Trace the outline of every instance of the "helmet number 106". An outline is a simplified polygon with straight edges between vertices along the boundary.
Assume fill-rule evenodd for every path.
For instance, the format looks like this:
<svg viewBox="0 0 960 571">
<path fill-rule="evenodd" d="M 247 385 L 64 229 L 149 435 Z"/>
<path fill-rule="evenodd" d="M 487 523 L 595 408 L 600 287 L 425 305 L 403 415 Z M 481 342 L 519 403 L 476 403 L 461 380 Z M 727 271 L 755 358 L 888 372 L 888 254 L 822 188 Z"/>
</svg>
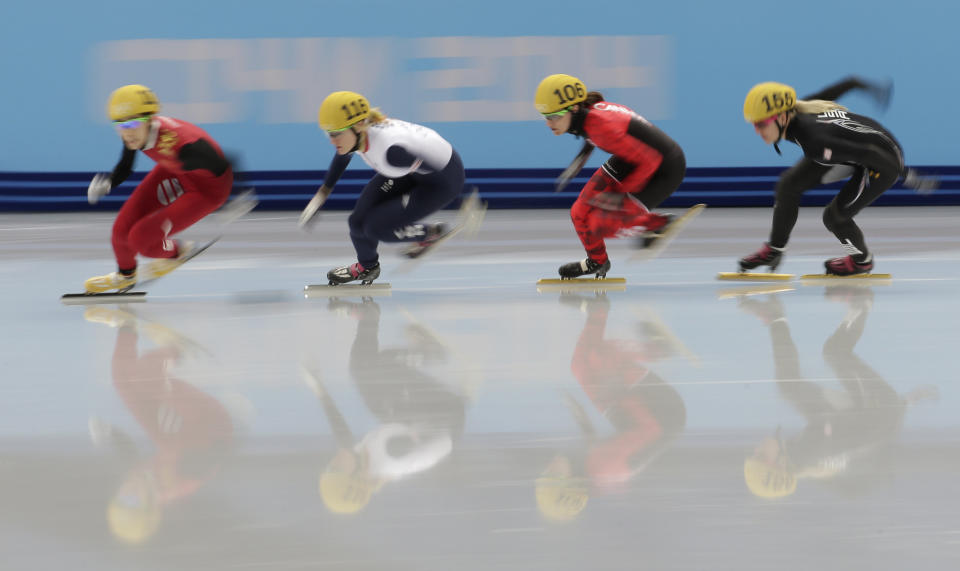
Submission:
<svg viewBox="0 0 960 571">
<path fill-rule="evenodd" d="M 557 95 L 560 104 L 564 104 L 576 98 L 582 98 L 584 95 L 584 87 L 580 84 L 571 85 L 570 83 L 563 86 L 562 92 L 560 88 L 553 91 Z"/>
</svg>

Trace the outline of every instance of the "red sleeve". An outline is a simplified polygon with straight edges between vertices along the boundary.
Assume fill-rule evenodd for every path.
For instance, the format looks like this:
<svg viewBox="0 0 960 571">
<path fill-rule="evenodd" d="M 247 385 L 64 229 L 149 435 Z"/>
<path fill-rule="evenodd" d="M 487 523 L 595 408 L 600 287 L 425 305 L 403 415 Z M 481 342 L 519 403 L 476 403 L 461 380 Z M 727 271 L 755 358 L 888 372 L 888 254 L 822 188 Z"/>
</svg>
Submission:
<svg viewBox="0 0 960 571">
<path fill-rule="evenodd" d="M 584 125 L 584 133 L 597 147 L 634 166 L 632 170 L 620 183 L 620 192 L 636 192 L 642 189 L 660 166 L 663 156 L 658 150 L 646 144 L 627 130 L 634 115 L 624 112 L 593 109 L 587 113 Z"/>
</svg>

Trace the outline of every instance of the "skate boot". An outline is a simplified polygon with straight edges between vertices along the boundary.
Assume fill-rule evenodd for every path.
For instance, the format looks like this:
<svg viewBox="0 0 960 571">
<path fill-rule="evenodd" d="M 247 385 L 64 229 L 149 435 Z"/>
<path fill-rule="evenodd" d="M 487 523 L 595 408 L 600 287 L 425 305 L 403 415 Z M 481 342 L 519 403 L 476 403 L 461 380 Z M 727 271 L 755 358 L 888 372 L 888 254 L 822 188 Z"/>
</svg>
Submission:
<svg viewBox="0 0 960 571">
<path fill-rule="evenodd" d="M 853 256 L 849 256 L 834 258 L 825 261 L 825 266 L 826 274 L 830 275 L 845 276 L 870 273 L 874 266 L 872 256 L 869 261 L 862 263 L 858 263 L 853 260 Z"/>
<path fill-rule="evenodd" d="M 584 275 L 595 274 L 597 279 L 604 279 L 611 266 L 609 260 L 603 263 L 598 262 L 589 258 L 585 259 L 577 262 L 573 262 L 562 265 L 559 269 L 559 274 L 562 279 L 567 279 L 576 278 Z"/>
<path fill-rule="evenodd" d="M 327 274 L 329 285 L 334 286 L 360 280 L 362 285 L 369 285 L 380 276 L 380 268 L 379 263 L 369 268 L 365 268 L 357 262 L 348 266 L 341 267 L 330 270 Z"/>
<path fill-rule="evenodd" d="M 104 293 L 114 291 L 118 293 L 126 292 L 135 286 L 137 282 L 136 271 L 129 274 L 125 274 L 118 272 L 113 272 L 106 275 L 93 277 L 86 280 L 85 285 L 85 289 L 86 293 Z"/>
<path fill-rule="evenodd" d="M 447 224 L 440 222 L 423 225 L 425 234 L 424 240 L 411 245 L 404 250 L 403 254 L 409 258 L 415 258 L 425 253 L 430 249 L 443 237 L 447 234 Z"/>
<path fill-rule="evenodd" d="M 147 265 L 144 274 L 147 279 L 156 279 L 172 272 L 185 262 L 190 256 L 196 245 L 194 241 L 184 241 L 176 240 L 177 256 L 172 258 L 166 258 L 154 260 Z"/>
<path fill-rule="evenodd" d="M 763 247 L 758 251 L 739 260 L 739 272 L 745 272 L 761 266 L 768 266 L 771 273 L 774 272 L 781 262 L 784 249 L 774 248 L 768 243 L 764 243 Z"/>
<path fill-rule="evenodd" d="M 643 249 L 652 247 L 665 233 L 671 224 L 676 220 L 676 216 L 672 214 L 652 214 L 647 231 L 641 234 L 636 246 Z"/>
</svg>

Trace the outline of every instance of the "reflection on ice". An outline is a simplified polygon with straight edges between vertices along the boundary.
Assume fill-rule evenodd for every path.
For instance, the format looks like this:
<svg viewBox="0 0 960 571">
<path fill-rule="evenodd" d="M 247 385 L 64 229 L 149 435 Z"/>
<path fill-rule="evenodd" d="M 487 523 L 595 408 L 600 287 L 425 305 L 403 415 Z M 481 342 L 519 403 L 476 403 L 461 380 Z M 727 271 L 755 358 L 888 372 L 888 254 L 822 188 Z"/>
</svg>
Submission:
<svg viewBox="0 0 960 571">
<path fill-rule="evenodd" d="M 765 301 L 749 298 L 740 299 L 740 308 L 758 317 L 769 329 L 779 393 L 805 420 L 806 426 L 798 434 L 786 434 L 780 429 L 762 440 L 744 464 L 744 478 L 749 491 L 759 497 L 771 499 L 786 497 L 797 492 L 801 480 L 817 481 L 841 494 L 854 495 L 869 493 L 892 480 L 892 465 L 895 461 L 892 445 L 900 432 L 908 406 L 918 400 L 937 397 L 936 387 L 920 387 L 902 396 L 877 372 L 855 353 L 855 348 L 863 335 L 875 295 L 870 287 L 837 285 L 825 288 L 825 299 L 845 306 L 847 311 L 835 330 L 824 343 L 822 357 L 835 375 L 836 382 L 821 383 L 805 380 L 802 375 L 800 357 L 793 339 L 784 307 L 778 294 L 771 294 Z"/>
</svg>

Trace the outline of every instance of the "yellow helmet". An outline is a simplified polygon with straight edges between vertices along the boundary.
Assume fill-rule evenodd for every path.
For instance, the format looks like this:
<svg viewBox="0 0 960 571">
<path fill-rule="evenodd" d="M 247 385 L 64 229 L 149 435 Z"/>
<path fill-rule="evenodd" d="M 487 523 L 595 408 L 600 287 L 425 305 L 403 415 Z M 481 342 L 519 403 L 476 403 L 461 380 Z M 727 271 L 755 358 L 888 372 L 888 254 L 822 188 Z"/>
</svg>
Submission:
<svg viewBox="0 0 960 571">
<path fill-rule="evenodd" d="M 128 544 L 140 544 L 152 537 L 159 527 L 162 513 L 155 491 L 148 474 L 135 474 L 125 482 L 109 502 L 107 509 L 107 519 L 110 531 L 115 537 Z"/>
<path fill-rule="evenodd" d="M 744 116 L 747 122 L 756 123 L 794 108 L 797 99 L 795 89 L 785 84 L 773 82 L 765 82 L 755 85 L 748 93 L 744 102 Z"/>
<path fill-rule="evenodd" d="M 575 77 L 564 74 L 554 74 L 543 79 L 537 88 L 535 96 L 535 106 L 538 112 L 545 114 L 555 113 L 573 105 L 585 101 L 587 96 L 587 90 L 582 81 Z"/>
<path fill-rule="evenodd" d="M 137 84 L 120 87 L 111 94 L 108 104 L 108 117 L 113 121 L 120 121 L 157 113 L 160 107 L 158 100 L 154 92 L 147 87 Z"/>
<path fill-rule="evenodd" d="M 588 491 L 582 479 L 577 478 L 544 476 L 537 479 L 535 485 L 535 494 L 538 510 L 546 519 L 556 522 L 568 522 L 576 518 L 586 506 L 588 499 Z"/>
<path fill-rule="evenodd" d="M 797 478 L 784 467 L 770 464 L 755 458 L 747 458 L 744 463 L 744 472 L 745 482 L 750 492 L 756 496 L 767 499 L 774 499 L 789 496 L 797 490 Z"/>
<path fill-rule="evenodd" d="M 327 96 L 320 106 L 318 113 L 318 122 L 321 129 L 327 132 L 344 130 L 367 118 L 370 113 L 370 106 L 368 100 L 361 94 L 348 91 L 338 91 Z"/>
<path fill-rule="evenodd" d="M 330 512 L 338 514 L 353 514 L 359 512 L 370 502 L 372 495 L 379 487 L 377 483 L 363 476 L 331 471 L 323 471 L 319 479 L 319 493 L 324 504 Z"/>
</svg>

